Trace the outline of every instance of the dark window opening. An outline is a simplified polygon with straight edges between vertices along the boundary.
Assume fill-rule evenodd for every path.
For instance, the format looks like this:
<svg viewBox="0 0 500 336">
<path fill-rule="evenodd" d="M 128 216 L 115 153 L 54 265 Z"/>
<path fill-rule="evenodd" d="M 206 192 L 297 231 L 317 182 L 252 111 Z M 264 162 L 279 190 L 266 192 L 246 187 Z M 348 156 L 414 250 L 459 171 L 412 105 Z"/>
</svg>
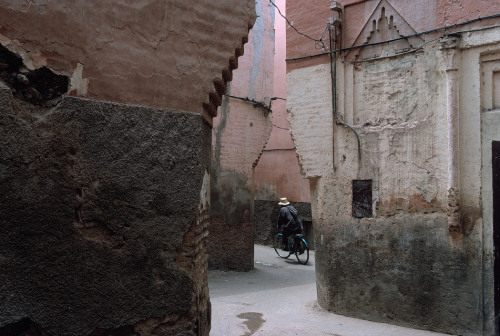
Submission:
<svg viewBox="0 0 500 336">
<path fill-rule="evenodd" d="M 353 189 L 352 208 L 352 216 L 356 218 L 363 218 L 372 217 L 372 180 L 353 180 L 352 189 Z"/>
</svg>

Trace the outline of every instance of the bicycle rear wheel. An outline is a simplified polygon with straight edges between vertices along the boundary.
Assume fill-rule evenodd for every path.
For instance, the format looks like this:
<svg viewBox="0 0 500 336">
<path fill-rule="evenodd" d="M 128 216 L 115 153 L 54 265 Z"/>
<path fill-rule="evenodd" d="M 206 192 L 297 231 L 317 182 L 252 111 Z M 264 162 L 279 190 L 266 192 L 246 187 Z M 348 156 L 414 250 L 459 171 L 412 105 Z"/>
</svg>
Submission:
<svg viewBox="0 0 500 336">
<path fill-rule="evenodd" d="M 282 236 L 283 235 L 280 234 L 276 235 L 273 242 L 273 246 L 275 251 L 278 255 L 279 257 L 284 258 L 288 258 L 291 254 L 293 252 L 288 251 L 284 251 L 282 248 Z"/>
<path fill-rule="evenodd" d="M 298 261 L 300 263 L 306 265 L 309 259 L 309 248 L 304 238 L 300 238 L 300 240 L 296 240 L 295 243 L 295 254 Z"/>
</svg>

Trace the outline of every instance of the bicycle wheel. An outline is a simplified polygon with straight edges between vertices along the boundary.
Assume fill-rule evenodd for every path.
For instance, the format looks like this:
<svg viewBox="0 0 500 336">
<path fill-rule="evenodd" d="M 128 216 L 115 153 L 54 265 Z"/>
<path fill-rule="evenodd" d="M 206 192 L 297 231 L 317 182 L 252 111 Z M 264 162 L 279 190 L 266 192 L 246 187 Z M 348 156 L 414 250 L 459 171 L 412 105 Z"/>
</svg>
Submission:
<svg viewBox="0 0 500 336">
<path fill-rule="evenodd" d="M 295 243 L 295 254 L 297 259 L 299 263 L 303 264 L 307 264 L 309 257 L 309 248 L 304 238 L 300 238 L 300 240 L 296 240 Z"/>
<path fill-rule="evenodd" d="M 282 248 L 282 236 L 283 235 L 279 234 L 275 236 L 273 243 L 274 250 L 275 250 L 279 257 L 284 258 L 288 258 L 291 254 L 293 252 L 288 251 L 284 251 Z"/>
</svg>

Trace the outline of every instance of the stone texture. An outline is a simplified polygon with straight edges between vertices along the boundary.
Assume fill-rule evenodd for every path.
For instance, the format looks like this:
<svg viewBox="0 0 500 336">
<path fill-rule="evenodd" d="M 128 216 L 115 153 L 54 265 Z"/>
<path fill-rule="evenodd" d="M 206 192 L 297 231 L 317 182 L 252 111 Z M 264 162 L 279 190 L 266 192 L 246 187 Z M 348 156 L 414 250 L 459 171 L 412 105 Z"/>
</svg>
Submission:
<svg viewBox="0 0 500 336">
<path fill-rule="evenodd" d="M 312 119 L 302 111 L 309 101 L 328 94 L 327 88 L 313 96 L 289 96 L 291 123 L 301 162 L 314 181 L 312 189 L 316 195 L 313 203 L 317 254 L 318 296 L 321 305 L 340 314 L 445 332 L 470 334 L 482 327 L 480 314 L 473 314 L 480 306 L 480 300 L 475 299 L 480 295 L 481 278 L 476 275 L 481 268 L 479 256 L 478 228 L 471 228 L 467 237 L 459 241 L 451 241 L 446 223 L 449 152 L 446 137 L 441 125 L 446 125 L 446 91 L 443 60 L 438 51 L 429 48 L 424 55 L 410 55 L 396 59 L 360 64 L 354 67 L 345 66 L 342 77 L 353 85 L 340 91 L 343 103 L 345 117 L 357 130 L 361 138 L 361 157 L 357 151 L 356 139 L 352 131 L 339 125 L 321 124 L 318 131 L 313 126 L 299 127 L 305 118 Z M 352 183 L 354 179 L 373 180 L 373 219 L 352 219 Z M 299 150 L 319 141 L 312 135 L 320 132 L 330 133 L 333 126 L 335 130 L 333 163 L 317 151 Z M 321 72 L 328 71 L 327 66 L 318 65 L 309 69 L 296 70 L 288 74 L 289 83 L 297 83 L 308 80 L 307 86 L 313 87 L 322 80 Z M 427 280 L 412 282 L 419 273 Z"/>
<path fill-rule="evenodd" d="M 249 270 L 253 268 L 253 214 L 252 174 L 253 166 L 264 146 L 271 127 L 269 116 L 261 109 L 256 109 L 249 104 L 240 102 L 229 102 L 225 98 L 218 117 L 214 122 L 214 130 L 213 155 L 211 175 L 211 217 L 210 232 L 209 265 L 211 269 Z"/>
<path fill-rule="evenodd" d="M 196 2 L 143 0 L 133 2 L 113 1 L 0 1 L 1 78 L 9 85 L 0 87 L 0 252 L 0 298 L 0 335 L 14 329 L 17 334 L 50 335 L 209 335 L 211 315 L 207 281 L 208 258 L 206 247 L 210 201 L 210 126 L 247 40 L 248 32 L 255 19 L 254 1 L 235 2 L 226 0 Z M 50 99 L 43 91 L 47 83 L 62 84 L 51 88 L 57 97 L 66 93 L 77 98 Z M 46 71 L 60 75 L 49 80 Z"/>
<path fill-rule="evenodd" d="M 316 260 L 318 299 L 320 305 L 339 314 L 388 323 L 394 323 L 405 326 L 417 326 L 423 329 L 448 332 L 461 335 L 482 335 L 482 315 L 481 290 L 482 274 L 481 255 L 475 252 L 480 247 L 478 230 L 473 239 L 469 238 L 454 244 L 449 243 L 446 215 L 438 215 L 397 215 L 393 217 L 359 221 L 337 221 L 334 226 L 319 222 L 319 229 L 316 233 L 324 243 L 316 245 Z"/>
<path fill-rule="evenodd" d="M 176 328 L 208 335 L 209 317 L 200 322 L 197 314 L 209 315 L 206 273 L 196 275 L 187 270 L 179 252 L 191 240 L 206 233 L 206 228 L 190 238 L 187 233 L 200 221 L 197 216 L 203 178 L 208 166 L 210 149 L 209 140 L 210 128 L 199 115 L 168 110 L 158 110 L 136 106 L 120 105 L 67 97 L 54 109 L 38 109 L 13 99 L 9 90 L 4 86 L 1 92 L 0 180 L 1 186 L 0 264 L 3 301 L 0 305 L 0 327 L 29 317 L 51 335 L 88 335 L 96 328 L 111 329 L 134 324 L 150 318 L 166 319 L 170 316 L 186 317 L 186 324 Z M 206 270 L 206 261 L 191 253 L 187 260 Z M 195 247 L 204 251 L 203 239 L 196 242 Z M 196 285 L 206 286 L 204 291 L 195 290 Z"/>
</svg>

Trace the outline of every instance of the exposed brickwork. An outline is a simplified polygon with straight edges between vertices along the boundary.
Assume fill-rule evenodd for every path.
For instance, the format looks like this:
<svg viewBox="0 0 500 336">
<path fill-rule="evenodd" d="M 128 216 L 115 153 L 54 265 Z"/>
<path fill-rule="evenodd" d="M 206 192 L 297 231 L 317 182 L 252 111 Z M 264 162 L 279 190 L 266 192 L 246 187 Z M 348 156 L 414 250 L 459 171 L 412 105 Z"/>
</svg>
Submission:
<svg viewBox="0 0 500 336">
<path fill-rule="evenodd" d="M 210 252 L 209 269 L 242 271 L 250 271 L 254 266 L 254 248 L 253 231 L 254 233 L 253 223 L 245 223 L 229 224 L 219 217 L 210 218 L 208 249 Z"/>
<path fill-rule="evenodd" d="M 193 281 L 188 284 L 192 285 L 193 297 L 190 310 L 184 314 L 176 314 L 170 315 L 160 318 L 153 318 L 141 321 L 134 326 L 133 331 L 139 335 L 160 335 L 187 336 L 208 336 L 210 331 L 211 312 L 208 289 L 208 259 L 206 243 L 208 234 L 208 226 L 209 212 L 206 210 L 198 216 L 195 224 L 190 227 L 185 235 L 177 256 L 175 263 L 182 269 L 188 273 Z M 164 282 L 168 282 L 168 279 L 158 277 L 157 281 Z"/>
</svg>

